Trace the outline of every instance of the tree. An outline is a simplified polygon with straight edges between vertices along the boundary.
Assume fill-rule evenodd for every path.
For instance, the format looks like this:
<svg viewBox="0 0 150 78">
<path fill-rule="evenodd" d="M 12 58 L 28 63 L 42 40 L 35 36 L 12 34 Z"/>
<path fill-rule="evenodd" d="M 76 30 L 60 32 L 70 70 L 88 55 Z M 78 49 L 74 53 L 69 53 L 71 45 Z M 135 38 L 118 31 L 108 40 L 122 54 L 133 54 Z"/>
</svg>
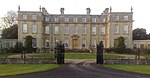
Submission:
<svg viewBox="0 0 150 78">
<path fill-rule="evenodd" d="M 133 40 L 147 40 L 147 38 L 146 29 L 141 28 L 137 28 L 133 30 Z"/>
<path fill-rule="evenodd" d="M 32 52 L 33 51 L 32 42 L 33 37 L 30 35 L 29 35 L 25 37 L 25 48 L 27 52 Z"/>
<path fill-rule="evenodd" d="M 121 37 L 121 35 L 118 39 L 117 38 L 118 42 L 117 48 L 120 48 L 124 49 L 126 47 L 124 41 L 124 37 Z"/>
<path fill-rule="evenodd" d="M 11 10 L 10 12 L 9 10 L 5 16 L 1 18 L 1 25 L 2 27 L 0 28 L 5 28 L 3 29 L 13 26 L 15 23 L 16 25 L 17 19 L 17 13 L 16 12 Z"/>
<path fill-rule="evenodd" d="M 126 52 L 126 47 L 124 43 L 124 37 L 119 36 L 121 37 L 117 38 L 118 42 L 117 47 L 112 49 L 114 50 L 113 51 L 120 54 L 121 52 L 121 54 Z"/>
<path fill-rule="evenodd" d="M 2 35 L 1 33 L 2 38 L 7 39 L 18 39 L 18 26 L 19 25 L 15 24 L 14 25 L 8 28 L 6 28 L 2 30 Z"/>
<path fill-rule="evenodd" d="M 18 53 L 22 53 L 23 51 L 23 44 L 21 42 L 17 42 L 14 48 L 15 48 L 15 52 Z"/>
</svg>

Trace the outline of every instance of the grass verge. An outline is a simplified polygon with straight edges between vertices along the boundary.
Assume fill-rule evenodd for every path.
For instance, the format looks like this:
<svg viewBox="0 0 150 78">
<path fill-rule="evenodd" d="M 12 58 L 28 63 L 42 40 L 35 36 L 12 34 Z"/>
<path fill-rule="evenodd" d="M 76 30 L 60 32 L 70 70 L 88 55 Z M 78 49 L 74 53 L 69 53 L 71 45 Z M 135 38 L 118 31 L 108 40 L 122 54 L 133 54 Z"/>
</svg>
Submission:
<svg viewBox="0 0 150 78">
<path fill-rule="evenodd" d="M 96 54 L 92 53 L 84 53 L 86 54 L 82 53 L 65 53 L 65 59 L 95 59 L 96 58 Z M 50 57 L 54 57 L 54 54 L 36 54 L 34 55 L 29 55 L 27 56 L 34 57 L 48 57 L 46 58 Z M 104 59 L 113 58 L 124 58 L 124 56 L 115 55 L 113 54 L 114 55 L 110 54 L 104 54 Z"/>
<path fill-rule="evenodd" d="M 0 58 L 4 58 L 9 56 L 12 55 L 16 55 L 18 53 L 0 53 Z"/>
<path fill-rule="evenodd" d="M 59 67 L 59 65 L 55 64 L 0 64 L 0 76 L 14 75 L 21 74 L 31 73 L 36 72 L 45 71 L 51 69 L 53 69 Z"/>
<path fill-rule="evenodd" d="M 126 71 L 139 73 L 144 74 L 150 74 L 150 65 L 109 65 L 105 64 L 107 65 L 103 65 L 104 67 L 113 68 L 114 69 Z"/>
</svg>

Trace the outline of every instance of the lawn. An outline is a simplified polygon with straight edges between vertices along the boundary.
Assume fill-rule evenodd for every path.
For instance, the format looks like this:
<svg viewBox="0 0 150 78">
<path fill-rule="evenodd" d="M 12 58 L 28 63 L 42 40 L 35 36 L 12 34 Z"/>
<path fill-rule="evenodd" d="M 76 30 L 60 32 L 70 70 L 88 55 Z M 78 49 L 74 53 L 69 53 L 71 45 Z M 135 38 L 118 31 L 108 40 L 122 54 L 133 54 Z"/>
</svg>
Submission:
<svg viewBox="0 0 150 78">
<path fill-rule="evenodd" d="M 55 64 L 0 64 L 0 76 L 12 75 L 21 74 L 29 73 L 36 72 L 45 71 L 51 69 L 53 69 L 59 67 L 59 65 Z"/>
<path fill-rule="evenodd" d="M 12 55 L 16 55 L 18 53 L 0 53 L 0 58 L 8 57 L 8 56 Z"/>
<path fill-rule="evenodd" d="M 111 68 L 119 70 L 127 71 L 139 73 L 144 74 L 150 74 L 150 65 L 106 65 L 108 64 L 102 66 L 106 67 Z"/>
<path fill-rule="evenodd" d="M 84 53 L 86 54 L 82 53 L 65 53 L 65 59 L 95 59 L 96 58 L 96 54 L 92 53 L 93 54 L 89 53 Z M 29 55 L 27 56 L 34 57 L 54 57 L 54 54 L 37 54 L 33 55 Z M 110 54 L 104 54 L 104 59 L 113 58 L 124 58 L 124 56 L 115 55 L 113 54 L 114 55 Z"/>
<path fill-rule="evenodd" d="M 141 54 L 141 56 L 143 56 L 148 59 L 150 59 L 150 54 Z"/>
<path fill-rule="evenodd" d="M 50 58 L 54 58 L 55 56 L 55 54 L 30 54 L 27 56 L 32 57 L 43 57 Z"/>
</svg>

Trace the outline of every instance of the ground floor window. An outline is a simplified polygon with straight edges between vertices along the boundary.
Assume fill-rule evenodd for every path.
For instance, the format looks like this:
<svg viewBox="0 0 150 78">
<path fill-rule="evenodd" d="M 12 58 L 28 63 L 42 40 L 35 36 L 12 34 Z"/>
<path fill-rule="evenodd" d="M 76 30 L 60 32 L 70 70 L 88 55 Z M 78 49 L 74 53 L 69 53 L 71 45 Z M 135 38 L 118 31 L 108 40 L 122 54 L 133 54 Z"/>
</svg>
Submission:
<svg viewBox="0 0 150 78">
<path fill-rule="evenodd" d="M 86 40 L 84 38 L 82 41 L 82 48 L 86 48 Z"/>
<path fill-rule="evenodd" d="M 49 46 L 49 40 L 46 40 L 45 46 L 47 47 L 45 48 L 49 48 L 50 44 Z"/>
<path fill-rule="evenodd" d="M 33 38 L 32 40 L 32 44 L 33 48 L 36 48 L 37 46 L 37 42 L 36 38 Z"/>
<path fill-rule="evenodd" d="M 96 46 L 96 40 L 94 39 L 92 39 L 92 48 L 95 48 Z"/>
<path fill-rule="evenodd" d="M 65 38 L 64 43 L 65 48 L 68 48 L 69 41 L 70 40 L 66 39 Z"/>
</svg>

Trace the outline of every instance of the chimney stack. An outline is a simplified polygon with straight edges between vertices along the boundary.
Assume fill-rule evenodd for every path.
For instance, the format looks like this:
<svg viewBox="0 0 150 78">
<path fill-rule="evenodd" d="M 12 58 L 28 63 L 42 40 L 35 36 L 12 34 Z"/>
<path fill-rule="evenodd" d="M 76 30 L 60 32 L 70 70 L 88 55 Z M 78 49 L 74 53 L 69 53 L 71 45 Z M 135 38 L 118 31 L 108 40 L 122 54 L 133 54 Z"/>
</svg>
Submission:
<svg viewBox="0 0 150 78">
<path fill-rule="evenodd" d="M 87 15 L 90 15 L 91 9 L 90 8 L 86 8 L 87 12 Z"/>
<path fill-rule="evenodd" d="M 64 8 L 61 8 L 60 10 L 61 14 L 64 14 Z"/>
</svg>

